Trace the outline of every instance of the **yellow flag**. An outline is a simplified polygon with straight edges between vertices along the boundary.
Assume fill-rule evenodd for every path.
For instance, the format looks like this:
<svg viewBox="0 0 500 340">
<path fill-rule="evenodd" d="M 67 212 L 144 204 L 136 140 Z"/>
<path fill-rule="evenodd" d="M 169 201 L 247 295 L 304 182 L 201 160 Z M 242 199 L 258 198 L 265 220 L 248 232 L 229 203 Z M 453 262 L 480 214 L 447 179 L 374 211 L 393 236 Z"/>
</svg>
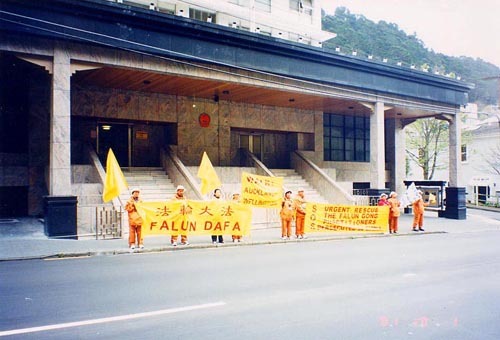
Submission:
<svg viewBox="0 0 500 340">
<path fill-rule="evenodd" d="M 200 166 L 198 172 L 197 177 L 201 179 L 201 188 L 200 190 L 203 196 L 210 191 L 221 187 L 221 182 L 218 177 L 206 152 L 204 152 L 202 158 Z"/>
<path fill-rule="evenodd" d="M 106 173 L 104 186 L 103 191 L 103 201 L 107 202 L 111 200 L 120 195 L 122 191 L 127 190 L 128 186 L 124 176 L 113 152 L 111 147 L 108 152 L 106 164 Z"/>
</svg>

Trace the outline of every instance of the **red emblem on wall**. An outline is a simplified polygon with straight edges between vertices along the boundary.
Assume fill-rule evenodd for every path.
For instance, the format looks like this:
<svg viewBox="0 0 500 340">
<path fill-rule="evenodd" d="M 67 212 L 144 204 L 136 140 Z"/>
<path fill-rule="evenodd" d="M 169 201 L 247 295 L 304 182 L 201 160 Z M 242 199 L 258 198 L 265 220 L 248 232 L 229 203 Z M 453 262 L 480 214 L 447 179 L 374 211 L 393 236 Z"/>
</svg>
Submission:
<svg viewBox="0 0 500 340">
<path fill-rule="evenodd" d="M 211 118 L 210 117 L 207 113 L 201 113 L 199 117 L 199 123 L 201 127 L 209 127 Z"/>
</svg>

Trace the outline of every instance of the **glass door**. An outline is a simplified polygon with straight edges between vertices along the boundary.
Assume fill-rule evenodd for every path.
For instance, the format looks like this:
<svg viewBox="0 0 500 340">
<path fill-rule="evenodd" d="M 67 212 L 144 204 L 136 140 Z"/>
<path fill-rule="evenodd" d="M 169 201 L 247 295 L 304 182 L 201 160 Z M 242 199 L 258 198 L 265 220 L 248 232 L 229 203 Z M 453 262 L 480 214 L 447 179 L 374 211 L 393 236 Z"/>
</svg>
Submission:
<svg viewBox="0 0 500 340">
<path fill-rule="evenodd" d="M 98 123 L 97 130 L 97 152 L 102 163 L 105 167 L 108 151 L 111 147 L 121 168 L 122 167 L 131 167 L 131 160 L 130 129 L 128 124 L 106 123 Z"/>
<path fill-rule="evenodd" d="M 240 143 L 239 147 L 247 149 L 253 154 L 260 160 L 262 161 L 263 157 L 262 158 L 263 146 L 262 148 L 263 140 L 263 135 L 261 134 L 240 134 Z"/>
</svg>

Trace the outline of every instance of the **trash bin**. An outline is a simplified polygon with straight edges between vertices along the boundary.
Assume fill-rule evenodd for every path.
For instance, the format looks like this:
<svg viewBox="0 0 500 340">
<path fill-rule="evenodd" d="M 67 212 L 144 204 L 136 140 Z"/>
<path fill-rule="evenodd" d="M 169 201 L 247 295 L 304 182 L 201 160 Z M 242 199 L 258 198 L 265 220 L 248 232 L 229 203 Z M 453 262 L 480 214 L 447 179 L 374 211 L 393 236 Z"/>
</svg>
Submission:
<svg viewBox="0 0 500 340">
<path fill-rule="evenodd" d="M 466 193 L 464 187 L 446 187 L 446 203 L 445 214 L 446 218 L 455 219 L 460 219 L 458 220 L 466 219 L 466 198 L 465 200 Z"/>
<path fill-rule="evenodd" d="M 77 196 L 45 196 L 44 199 L 45 207 L 44 230 L 45 234 L 49 237 L 53 237 L 69 239 L 77 239 Z"/>
</svg>

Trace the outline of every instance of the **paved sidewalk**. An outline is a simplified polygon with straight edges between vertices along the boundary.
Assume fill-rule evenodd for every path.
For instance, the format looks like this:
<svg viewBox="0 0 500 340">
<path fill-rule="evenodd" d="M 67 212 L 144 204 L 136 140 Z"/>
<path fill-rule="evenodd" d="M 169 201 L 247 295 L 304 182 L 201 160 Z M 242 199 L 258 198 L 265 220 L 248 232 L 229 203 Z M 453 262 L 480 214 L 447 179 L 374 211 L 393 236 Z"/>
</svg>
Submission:
<svg viewBox="0 0 500 340">
<path fill-rule="evenodd" d="M 191 245 L 174 247 L 169 244 L 169 237 L 163 236 L 145 237 L 145 248 L 139 252 L 179 251 L 188 249 L 258 245 L 267 244 L 299 242 L 309 242 L 361 238 L 413 236 L 426 235 L 436 233 L 460 233 L 486 231 L 500 231 L 500 213 L 467 209 L 467 220 L 456 220 L 437 217 L 437 213 L 432 211 L 425 211 L 425 232 L 412 232 L 411 225 L 413 216 L 409 214 L 404 214 L 400 217 L 399 226 L 399 231 L 398 235 L 382 234 L 361 234 L 327 233 L 309 234 L 307 239 L 301 240 L 294 239 L 287 241 L 280 240 L 280 228 L 254 229 L 249 237 L 245 237 L 241 243 L 232 243 L 230 236 L 225 236 L 226 243 L 215 245 L 211 243 L 209 236 L 193 236 L 189 238 Z M 106 240 L 84 239 L 77 240 L 55 239 L 48 238 L 44 234 L 44 225 L 40 220 L 32 218 L 21 218 L 11 222 L 1 221 L 0 226 L 0 261 L 66 257 L 129 254 L 126 239 L 110 239 Z"/>
</svg>

